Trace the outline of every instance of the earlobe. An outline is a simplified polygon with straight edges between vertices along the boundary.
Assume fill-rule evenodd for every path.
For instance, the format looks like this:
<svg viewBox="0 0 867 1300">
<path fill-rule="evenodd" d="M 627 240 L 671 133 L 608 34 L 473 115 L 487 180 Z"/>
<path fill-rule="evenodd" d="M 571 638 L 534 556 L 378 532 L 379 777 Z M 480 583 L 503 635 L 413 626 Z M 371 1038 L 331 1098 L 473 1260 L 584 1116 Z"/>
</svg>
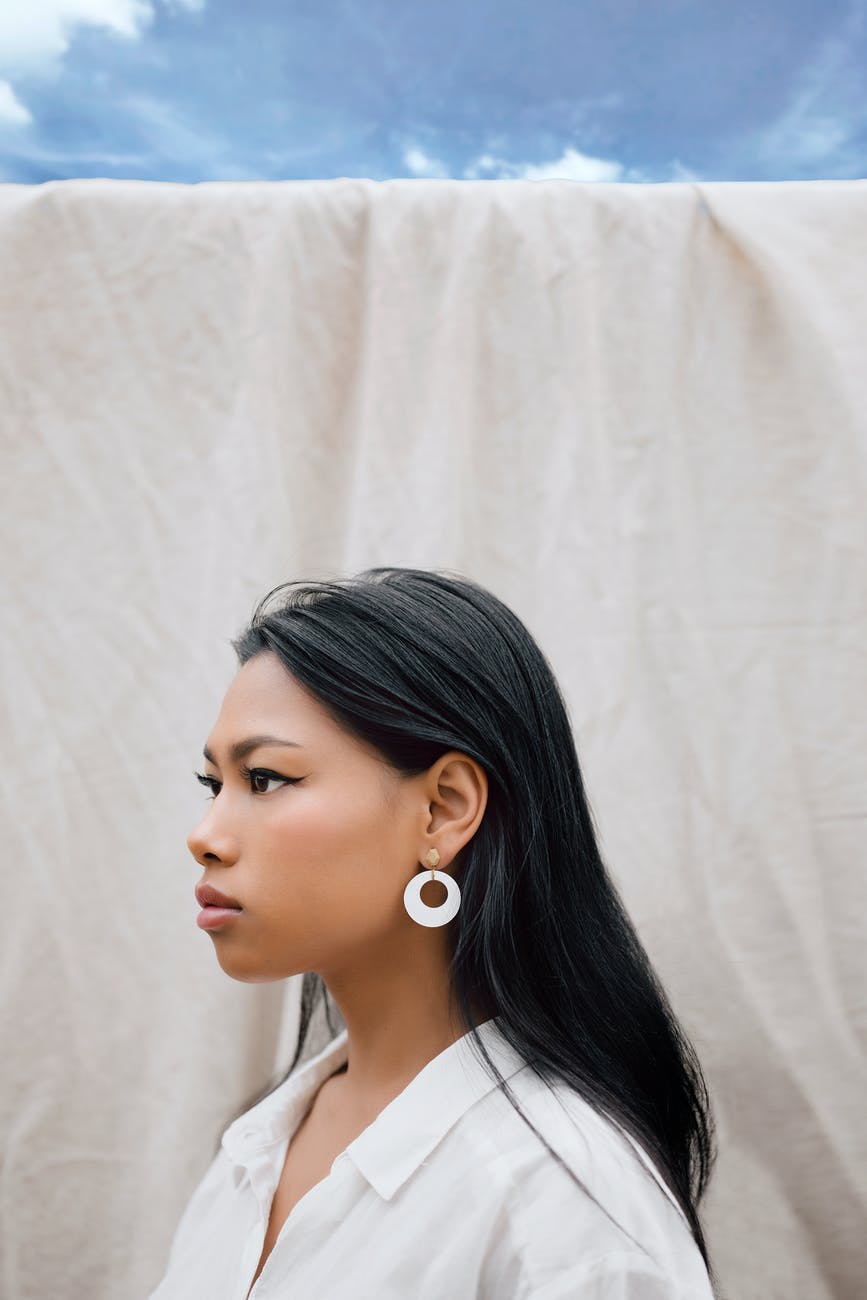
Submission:
<svg viewBox="0 0 867 1300">
<path fill-rule="evenodd" d="M 435 867 L 439 860 L 439 851 L 432 847 L 426 856 L 426 865 L 430 872 L 429 877 L 427 870 L 417 873 L 408 883 L 404 890 L 403 899 L 405 908 L 410 917 L 419 924 L 428 928 L 439 927 L 446 924 L 454 918 L 460 908 L 461 892 L 456 880 L 449 873 L 435 871 Z M 430 906 L 421 900 L 421 889 L 428 879 L 442 883 L 446 887 L 447 896 L 444 902 L 437 906 Z"/>
</svg>

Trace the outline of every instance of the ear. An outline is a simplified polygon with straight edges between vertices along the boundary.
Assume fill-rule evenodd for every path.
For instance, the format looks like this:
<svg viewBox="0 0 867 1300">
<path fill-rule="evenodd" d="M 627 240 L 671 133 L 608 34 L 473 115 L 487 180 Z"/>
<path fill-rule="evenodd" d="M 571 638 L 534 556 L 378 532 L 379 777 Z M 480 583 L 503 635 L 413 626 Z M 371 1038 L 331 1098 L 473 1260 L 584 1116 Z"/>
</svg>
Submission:
<svg viewBox="0 0 867 1300">
<path fill-rule="evenodd" d="M 425 777 L 424 787 L 428 816 L 424 830 L 428 841 L 421 846 L 419 860 L 423 863 L 426 852 L 432 847 L 436 847 L 440 855 L 440 867 L 448 866 L 475 833 L 481 822 L 487 804 L 488 782 L 486 773 L 477 761 L 457 751 L 449 751 L 438 759 L 431 767 Z"/>
</svg>

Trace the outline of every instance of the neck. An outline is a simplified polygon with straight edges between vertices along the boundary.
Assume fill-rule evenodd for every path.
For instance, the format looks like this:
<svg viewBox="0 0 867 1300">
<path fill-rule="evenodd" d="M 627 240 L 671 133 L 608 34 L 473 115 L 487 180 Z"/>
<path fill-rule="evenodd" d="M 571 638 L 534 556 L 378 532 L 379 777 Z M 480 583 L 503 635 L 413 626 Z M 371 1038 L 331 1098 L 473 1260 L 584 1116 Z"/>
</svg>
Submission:
<svg viewBox="0 0 867 1300">
<path fill-rule="evenodd" d="M 373 962 L 321 973 L 348 1029 L 348 1056 L 344 1071 L 337 1076 L 345 1105 L 361 1114 L 377 1115 L 433 1059 L 469 1030 L 449 1004 L 448 965 L 445 936 L 436 929 L 386 950 L 380 946 Z M 487 1017 L 477 1014 L 477 1024 Z"/>
</svg>

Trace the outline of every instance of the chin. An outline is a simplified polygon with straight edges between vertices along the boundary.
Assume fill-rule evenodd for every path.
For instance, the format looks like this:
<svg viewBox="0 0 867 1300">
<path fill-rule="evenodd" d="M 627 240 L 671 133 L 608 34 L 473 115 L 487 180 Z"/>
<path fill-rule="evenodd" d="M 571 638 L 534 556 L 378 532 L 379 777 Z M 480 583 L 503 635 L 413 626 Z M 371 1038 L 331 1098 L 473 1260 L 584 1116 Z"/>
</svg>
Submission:
<svg viewBox="0 0 867 1300">
<path fill-rule="evenodd" d="M 221 952 L 218 946 L 217 951 L 218 961 L 224 973 L 239 982 L 250 984 L 271 983 L 284 980 L 302 972 L 291 969 L 276 969 L 258 964 L 243 961 L 227 952 Z"/>
</svg>

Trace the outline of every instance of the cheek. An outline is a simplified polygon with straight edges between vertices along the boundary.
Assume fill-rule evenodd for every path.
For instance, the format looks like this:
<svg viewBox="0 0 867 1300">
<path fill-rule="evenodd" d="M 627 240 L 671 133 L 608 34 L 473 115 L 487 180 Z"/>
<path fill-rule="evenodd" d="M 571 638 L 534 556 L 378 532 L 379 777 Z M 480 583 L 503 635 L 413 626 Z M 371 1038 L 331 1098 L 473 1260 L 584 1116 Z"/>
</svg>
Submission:
<svg viewBox="0 0 867 1300">
<path fill-rule="evenodd" d="M 370 790 L 363 782 L 345 782 L 335 791 L 323 784 L 317 787 L 288 789 L 281 806 L 267 822 L 268 892 L 274 897 L 295 905 L 310 906 L 380 908 L 400 885 L 410 863 L 403 864 L 407 853 L 400 843 L 397 824 L 378 790 Z"/>
</svg>

